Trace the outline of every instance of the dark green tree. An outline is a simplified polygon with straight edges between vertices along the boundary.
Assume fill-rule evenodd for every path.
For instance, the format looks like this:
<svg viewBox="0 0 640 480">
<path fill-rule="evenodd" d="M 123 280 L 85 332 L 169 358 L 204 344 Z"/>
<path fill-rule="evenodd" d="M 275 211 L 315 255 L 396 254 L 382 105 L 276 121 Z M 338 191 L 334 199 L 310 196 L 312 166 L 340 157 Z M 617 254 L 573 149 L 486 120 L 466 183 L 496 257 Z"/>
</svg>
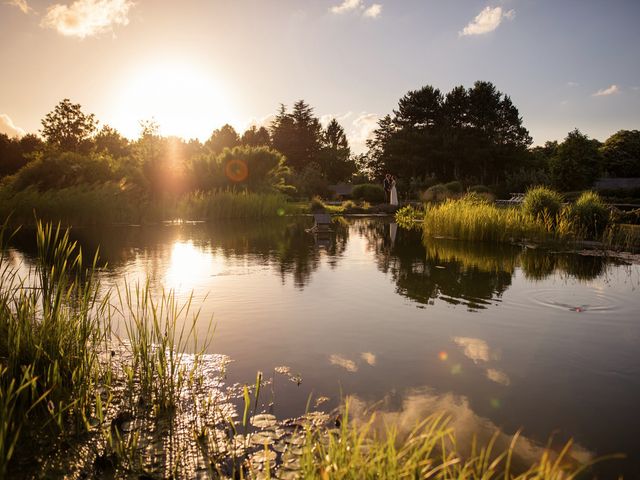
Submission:
<svg viewBox="0 0 640 480">
<path fill-rule="evenodd" d="M 313 109 L 303 100 L 299 100 L 294 105 L 293 110 L 290 114 L 284 105 L 281 106 L 271 126 L 271 132 L 272 146 L 286 156 L 288 165 L 300 173 L 305 166 L 313 162 L 318 163 L 318 155 L 322 146 L 322 129 L 318 118 L 314 116 Z"/>
<path fill-rule="evenodd" d="M 106 152 L 115 158 L 123 157 L 130 154 L 130 145 L 128 139 L 120 135 L 118 131 L 108 125 L 104 125 L 97 133 L 94 138 L 95 147 L 97 152 Z"/>
<path fill-rule="evenodd" d="M 240 143 L 240 139 L 234 128 L 230 124 L 225 124 L 219 129 L 214 130 L 209 138 L 205 143 L 205 148 L 212 153 L 216 155 L 221 153 L 226 148 L 232 148 L 238 146 Z"/>
<path fill-rule="evenodd" d="M 27 134 L 20 138 L 11 138 L 5 134 L 0 134 L 0 177 L 13 174 L 26 165 L 32 158 L 35 152 L 42 150 L 43 146 L 42 140 L 37 136 L 33 134 Z"/>
<path fill-rule="evenodd" d="M 608 138 L 601 147 L 601 152 L 603 156 L 603 168 L 606 174 L 612 177 L 640 177 L 640 130 L 620 130 Z"/>
<path fill-rule="evenodd" d="M 255 147 L 264 146 L 270 146 L 271 142 L 270 136 L 268 130 L 262 126 L 258 129 L 256 126 L 252 126 L 244 132 L 240 141 L 240 144 L 243 145 Z"/>
<path fill-rule="evenodd" d="M 91 144 L 90 139 L 96 130 L 98 122 L 95 118 L 94 114 L 87 114 L 83 113 L 80 104 L 74 104 L 68 99 L 64 99 L 56 106 L 52 112 L 48 113 L 41 122 L 43 127 L 41 131 L 48 145 L 61 151 L 80 152 L 87 152 L 90 148 Z"/>
<path fill-rule="evenodd" d="M 355 164 L 351 158 L 351 152 L 348 141 L 343 127 L 338 123 L 336 119 L 332 119 L 322 133 L 322 146 L 320 154 L 320 165 L 328 181 L 332 183 L 336 183 L 348 179 L 355 171 Z"/>
<path fill-rule="evenodd" d="M 551 160 L 551 172 L 554 184 L 559 190 L 571 191 L 589 188 L 600 175 L 602 166 L 602 157 L 599 150 L 600 142 L 583 134 L 576 128 L 569 133 L 562 143 L 558 147 L 555 155 Z"/>
</svg>

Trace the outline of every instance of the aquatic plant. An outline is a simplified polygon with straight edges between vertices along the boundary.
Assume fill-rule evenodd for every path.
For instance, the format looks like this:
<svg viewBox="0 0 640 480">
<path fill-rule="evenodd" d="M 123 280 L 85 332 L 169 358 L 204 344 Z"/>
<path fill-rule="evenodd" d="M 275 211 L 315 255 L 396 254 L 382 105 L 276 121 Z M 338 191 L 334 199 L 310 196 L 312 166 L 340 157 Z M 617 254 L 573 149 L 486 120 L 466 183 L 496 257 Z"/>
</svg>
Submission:
<svg viewBox="0 0 640 480">
<path fill-rule="evenodd" d="M 292 209 L 284 195 L 277 193 L 256 193 L 245 191 L 226 190 L 214 192 L 197 192 L 180 199 L 174 212 L 172 218 L 179 218 L 191 220 L 243 219 L 252 218 L 264 218 L 280 216 L 291 213 Z"/>
<path fill-rule="evenodd" d="M 562 208 L 562 196 L 555 191 L 543 185 L 528 189 L 523 200 L 522 207 L 525 212 L 539 220 L 549 220 L 554 223 Z"/>
<path fill-rule="evenodd" d="M 575 203 L 571 204 L 568 208 L 567 213 L 568 218 L 572 223 L 577 232 L 587 237 L 593 238 L 597 238 L 603 234 L 609 223 L 610 216 L 610 212 L 608 208 L 604 203 L 598 193 L 591 191 L 587 191 L 582 193 Z"/>
</svg>

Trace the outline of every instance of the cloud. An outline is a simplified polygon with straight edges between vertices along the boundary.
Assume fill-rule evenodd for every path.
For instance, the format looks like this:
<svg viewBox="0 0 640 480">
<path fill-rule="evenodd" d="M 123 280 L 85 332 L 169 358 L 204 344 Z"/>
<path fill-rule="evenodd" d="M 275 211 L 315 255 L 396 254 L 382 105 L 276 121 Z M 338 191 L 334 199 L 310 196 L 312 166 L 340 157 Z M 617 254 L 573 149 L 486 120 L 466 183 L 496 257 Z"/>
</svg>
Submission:
<svg viewBox="0 0 640 480">
<path fill-rule="evenodd" d="M 10 5 L 15 6 L 21 10 L 24 14 L 28 14 L 34 10 L 28 5 L 28 4 L 26 0 L 8 0 L 6 3 Z"/>
<path fill-rule="evenodd" d="M 128 14 L 130 9 L 134 4 L 129 0 L 77 0 L 69 6 L 58 4 L 49 7 L 40 25 L 45 28 L 51 28 L 65 36 L 84 38 L 111 31 L 116 26 L 125 26 L 129 23 Z"/>
<path fill-rule="evenodd" d="M 349 12 L 361 8 L 362 4 L 362 0 L 345 0 L 339 5 L 337 5 L 330 8 L 330 12 L 336 14 L 341 14 Z"/>
<path fill-rule="evenodd" d="M 593 96 L 606 96 L 616 94 L 620 92 L 620 90 L 618 86 L 614 84 L 604 89 L 599 90 L 596 92 L 591 95 Z"/>
<path fill-rule="evenodd" d="M 366 17 L 372 18 L 376 18 L 381 14 L 382 10 L 382 5 L 380 4 L 373 4 L 365 10 L 363 14 Z"/>
<path fill-rule="evenodd" d="M 25 135 L 25 131 L 21 128 L 17 127 L 9 116 L 5 114 L 0 114 L 0 133 L 6 134 L 10 137 L 21 137 Z"/>
<path fill-rule="evenodd" d="M 378 123 L 380 116 L 376 114 L 363 112 L 358 117 L 353 120 L 351 129 L 347 136 L 354 152 L 359 153 L 366 151 L 366 142 L 372 135 L 374 131 L 378 127 Z"/>
<path fill-rule="evenodd" d="M 382 11 L 382 5 L 377 3 L 371 4 L 370 6 L 366 6 L 363 2 L 363 0 L 344 0 L 341 4 L 333 6 L 328 10 L 334 14 L 344 14 L 356 11 L 362 14 L 362 16 L 369 18 L 375 18 L 379 17 Z"/>
<path fill-rule="evenodd" d="M 502 7 L 486 7 L 458 34 L 461 36 L 478 35 L 488 33 L 497 29 L 504 19 L 513 19 L 515 15 L 515 11 L 513 10 L 503 11 Z"/>
</svg>

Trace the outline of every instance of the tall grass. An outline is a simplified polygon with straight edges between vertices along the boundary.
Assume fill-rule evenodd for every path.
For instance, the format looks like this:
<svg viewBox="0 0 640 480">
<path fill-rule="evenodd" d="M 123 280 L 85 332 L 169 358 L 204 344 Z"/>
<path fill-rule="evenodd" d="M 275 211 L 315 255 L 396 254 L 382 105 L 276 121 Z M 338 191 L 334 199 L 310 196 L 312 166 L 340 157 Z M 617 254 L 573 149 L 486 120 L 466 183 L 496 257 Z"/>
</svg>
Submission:
<svg viewBox="0 0 640 480">
<path fill-rule="evenodd" d="M 179 202 L 175 216 L 180 218 L 192 220 L 203 220 L 265 218 L 281 216 L 292 211 L 284 195 L 276 193 L 260 193 L 225 191 L 211 192 L 190 194 Z"/>
<path fill-rule="evenodd" d="M 531 241 L 541 241 L 553 238 L 564 238 L 568 233 L 566 226 L 562 224 L 555 228 L 549 218 L 539 220 L 519 208 L 500 208 L 485 202 L 480 202 L 465 197 L 459 200 L 448 200 L 441 204 L 428 207 L 424 219 L 424 232 L 430 236 L 441 236 L 467 240 L 494 242 L 509 242 L 526 240 Z"/>
</svg>

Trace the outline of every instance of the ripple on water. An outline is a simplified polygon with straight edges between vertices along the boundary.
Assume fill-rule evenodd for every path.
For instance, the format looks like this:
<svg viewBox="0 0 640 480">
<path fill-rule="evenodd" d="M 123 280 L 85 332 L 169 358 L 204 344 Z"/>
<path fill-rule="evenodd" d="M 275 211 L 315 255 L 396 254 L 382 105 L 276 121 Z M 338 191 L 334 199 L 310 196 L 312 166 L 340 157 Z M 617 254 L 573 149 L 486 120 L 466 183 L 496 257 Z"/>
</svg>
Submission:
<svg viewBox="0 0 640 480">
<path fill-rule="evenodd" d="M 611 313 L 620 312 L 623 307 L 629 300 L 623 295 L 615 292 L 608 289 L 604 290 L 594 287 L 583 286 L 579 288 L 556 288 L 532 289 L 527 296 L 529 302 L 539 307 L 568 311 L 578 313 Z"/>
</svg>

